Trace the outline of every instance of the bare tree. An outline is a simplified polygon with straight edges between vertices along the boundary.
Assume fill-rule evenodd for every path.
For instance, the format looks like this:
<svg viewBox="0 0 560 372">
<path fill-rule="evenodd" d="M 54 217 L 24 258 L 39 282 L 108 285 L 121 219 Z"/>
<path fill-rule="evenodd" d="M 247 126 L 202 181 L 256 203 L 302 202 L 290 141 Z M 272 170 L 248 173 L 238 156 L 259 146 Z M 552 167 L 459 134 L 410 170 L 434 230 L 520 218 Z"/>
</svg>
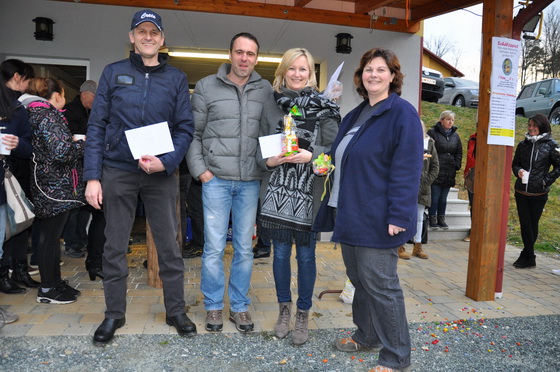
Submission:
<svg viewBox="0 0 560 372">
<path fill-rule="evenodd" d="M 543 62 L 545 58 L 545 54 L 543 49 L 541 46 L 541 40 L 523 39 L 522 43 L 520 67 L 520 75 L 521 85 L 525 85 L 530 80 L 536 80 L 536 72 L 542 70 Z M 531 78 L 531 71 L 532 73 L 532 79 Z"/>
<path fill-rule="evenodd" d="M 454 49 L 453 53 L 451 57 L 451 62 L 454 67 L 457 68 L 462 56 L 464 50 L 455 48 Z"/>
<path fill-rule="evenodd" d="M 548 7 L 545 12 L 544 31 L 545 36 L 544 45 L 544 51 L 546 56 L 543 62 L 545 73 L 547 76 L 552 78 L 560 76 L 560 14 L 556 7 Z"/>
<path fill-rule="evenodd" d="M 454 42 L 450 39 L 449 39 L 447 35 L 441 35 L 431 39 L 426 39 L 425 42 L 426 48 L 432 52 L 439 57 L 442 58 L 448 53 L 454 51 Z"/>
</svg>

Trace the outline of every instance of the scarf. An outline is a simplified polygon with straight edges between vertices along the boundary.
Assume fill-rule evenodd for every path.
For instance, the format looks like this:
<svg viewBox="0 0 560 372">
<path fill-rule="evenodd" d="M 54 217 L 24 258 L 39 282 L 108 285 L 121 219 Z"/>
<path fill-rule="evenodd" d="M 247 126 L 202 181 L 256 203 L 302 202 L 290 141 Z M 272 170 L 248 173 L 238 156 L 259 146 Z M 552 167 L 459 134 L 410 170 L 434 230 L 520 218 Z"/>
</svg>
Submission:
<svg viewBox="0 0 560 372">
<path fill-rule="evenodd" d="M 313 188 L 315 177 L 311 162 L 304 164 L 285 163 L 275 168 L 271 175 L 262 205 L 259 222 L 261 229 L 261 234 L 266 239 L 271 239 L 291 243 L 295 239 L 296 243 L 308 244 L 310 235 L 313 215 Z M 315 90 L 307 89 L 299 92 L 295 92 L 284 89 L 281 93 L 275 93 L 275 98 L 280 109 L 287 114 L 296 105 L 302 116 L 293 116 L 299 147 L 312 152 L 321 119 L 329 117 L 339 117 L 338 106 L 331 101 L 320 96 Z M 277 129 L 278 134 L 283 128 L 283 120 L 280 120 Z"/>
</svg>

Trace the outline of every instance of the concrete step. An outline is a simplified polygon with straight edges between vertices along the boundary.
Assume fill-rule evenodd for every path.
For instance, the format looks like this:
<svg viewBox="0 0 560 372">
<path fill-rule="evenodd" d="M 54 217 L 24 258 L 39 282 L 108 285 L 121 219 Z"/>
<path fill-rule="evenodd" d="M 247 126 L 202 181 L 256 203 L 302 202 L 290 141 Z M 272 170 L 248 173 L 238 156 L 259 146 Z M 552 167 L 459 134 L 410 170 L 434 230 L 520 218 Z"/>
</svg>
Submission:
<svg viewBox="0 0 560 372">
<path fill-rule="evenodd" d="M 429 228 L 428 233 L 428 243 L 431 241 L 457 240 L 461 240 L 468 236 L 470 232 L 470 225 L 450 225 L 449 229 L 443 229 L 439 228 L 435 229 Z"/>
<path fill-rule="evenodd" d="M 470 226 L 471 223 L 470 214 L 468 211 L 464 212 L 451 212 L 447 211 L 445 217 L 445 219 L 446 223 L 450 226 Z"/>
<path fill-rule="evenodd" d="M 468 205 L 469 205 L 467 200 L 457 199 L 448 199 L 447 202 L 446 214 L 454 212 L 464 212 L 469 210 Z"/>
</svg>

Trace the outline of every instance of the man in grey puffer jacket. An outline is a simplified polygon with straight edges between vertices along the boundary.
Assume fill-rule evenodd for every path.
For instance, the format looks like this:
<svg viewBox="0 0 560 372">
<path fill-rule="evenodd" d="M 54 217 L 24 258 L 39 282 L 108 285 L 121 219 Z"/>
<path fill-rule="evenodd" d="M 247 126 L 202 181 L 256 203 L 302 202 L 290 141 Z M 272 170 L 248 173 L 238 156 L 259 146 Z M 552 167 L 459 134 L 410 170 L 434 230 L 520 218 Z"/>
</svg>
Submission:
<svg viewBox="0 0 560 372">
<path fill-rule="evenodd" d="M 205 328 L 209 331 L 221 331 L 223 327 L 222 312 L 224 305 L 225 273 L 222 259 L 226 243 L 229 218 L 232 212 L 233 246 L 234 250 L 228 289 L 230 304 L 229 318 L 240 332 L 250 332 L 255 327 L 247 310 L 251 300 L 248 295 L 253 266 L 252 238 L 257 209 L 260 183 L 262 172 L 256 161 L 263 103 L 272 98 L 271 84 L 253 70 L 257 62 L 259 46 L 257 39 L 249 33 L 241 33 L 234 36 L 230 45 L 230 64 L 226 63 L 219 67 L 218 74 L 207 77 L 197 82 L 192 100 L 195 128 L 194 138 L 187 155 L 187 162 L 191 175 L 203 182 L 203 197 L 205 244 L 203 250 L 201 288 L 207 313 Z"/>
</svg>

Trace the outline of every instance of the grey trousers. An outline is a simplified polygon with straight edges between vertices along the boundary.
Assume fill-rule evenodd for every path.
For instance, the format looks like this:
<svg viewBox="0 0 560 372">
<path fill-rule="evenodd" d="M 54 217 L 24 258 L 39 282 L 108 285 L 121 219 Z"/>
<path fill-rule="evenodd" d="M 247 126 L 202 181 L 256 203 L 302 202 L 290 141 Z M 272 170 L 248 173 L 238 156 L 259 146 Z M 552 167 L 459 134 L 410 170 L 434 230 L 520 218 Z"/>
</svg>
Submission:
<svg viewBox="0 0 560 372">
<path fill-rule="evenodd" d="M 343 258 L 348 276 L 355 288 L 355 292 L 352 305 L 353 315 L 353 320 L 358 328 L 352 337 L 359 344 L 370 346 L 383 346 L 379 354 L 379 365 L 396 369 L 402 369 L 408 367 L 411 363 L 411 346 L 403 293 L 397 276 L 398 248 L 384 249 L 379 249 L 341 244 Z"/>
<path fill-rule="evenodd" d="M 184 289 L 184 264 L 176 238 L 177 234 L 176 203 L 178 188 L 176 175 L 167 176 L 163 173 L 150 174 L 129 172 L 114 168 L 104 167 L 102 180 L 103 196 L 103 205 L 106 221 L 105 235 L 106 239 L 103 256 L 104 288 L 106 307 L 105 318 L 118 319 L 125 317 L 128 268 L 126 256 L 130 233 L 134 222 L 138 194 L 144 204 L 147 220 L 149 222 L 158 254 L 159 274 L 163 284 L 164 303 L 167 315 L 174 316 L 185 312 Z"/>
</svg>

